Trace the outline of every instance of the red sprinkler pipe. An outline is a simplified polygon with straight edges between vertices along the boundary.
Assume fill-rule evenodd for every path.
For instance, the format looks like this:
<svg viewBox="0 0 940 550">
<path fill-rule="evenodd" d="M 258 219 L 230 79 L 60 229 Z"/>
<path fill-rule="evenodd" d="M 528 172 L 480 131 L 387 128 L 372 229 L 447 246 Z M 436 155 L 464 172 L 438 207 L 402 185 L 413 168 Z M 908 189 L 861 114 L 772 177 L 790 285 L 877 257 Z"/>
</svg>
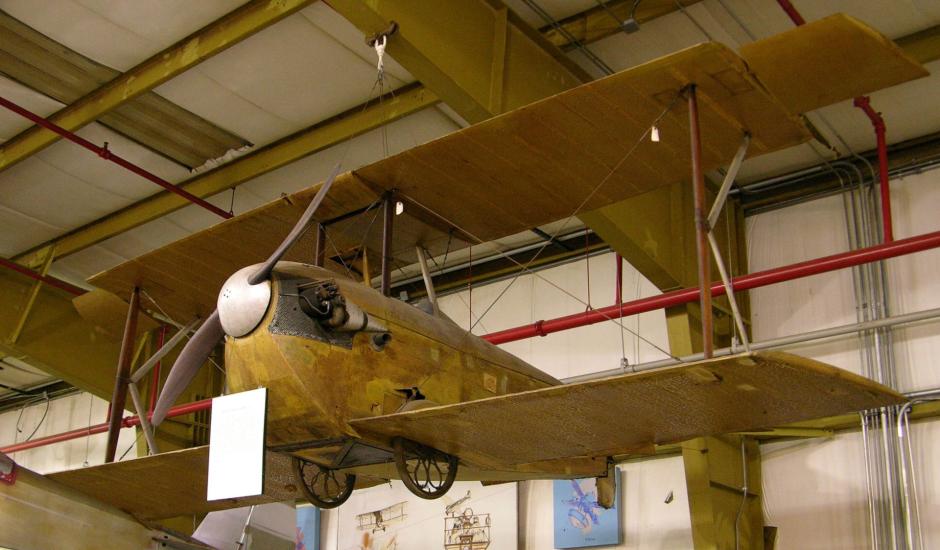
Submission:
<svg viewBox="0 0 940 550">
<path fill-rule="evenodd" d="M 1 266 L 26 276 L 37 281 L 40 281 L 48 285 L 65 291 L 73 295 L 78 296 L 84 294 L 85 290 L 69 283 L 53 277 L 39 273 L 17 263 L 0 257 L 0 266 Z"/>
<path fill-rule="evenodd" d="M 870 97 L 860 96 L 855 98 L 853 103 L 855 107 L 862 109 L 869 118 L 875 130 L 879 163 L 879 173 L 883 234 L 883 242 L 891 242 L 893 238 L 893 228 L 890 203 L 890 191 L 885 123 L 881 115 L 870 106 Z M 787 14 L 796 26 L 804 25 L 805 21 L 797 9 L 793 6 L 789 0 L 778 0 L 778 4 Z"/>
<path fill-rule="evenodd" d="M 776 268 L 732 278 L 732 286 L 735 291 L 742 291 L 886 259 L 940 247 L 940 231 L 930 233 Z M 650 297 L 548 320 L 542 320 L 532 324 L 508 329 L 483 336 L 489 343 L 500 344 L 540 336 L 628 316 L 684 304 L 698 300 L 701 292 L 698 287 L 690 287 Z M 721 281 L 711 283 L 711 293 L 716 296 L 725 294 L 725 288 Z"/>
<path fill-rule="evenodd" d="M 73 430 L 50 436 L 15 444 L 0 448 L 0 452 L 7 454 L 26 450 L 101 433 L 108 432 L 108 423 L 102 423 L 90 427 Z M 210 409 L 212 404 L 212 398 L 172 407 L 167 414 L 167 418 L 182 416 L 196 412 Z M 140 416 L 130 416 L 122 418 L 121 427 L 134 427 L 140 424 Z M 148 414 L 149 419 L 153 414 Z"/>
<path fill-rule="evenodd" d="M 893 227 L 891 211 L 890 188 L 888 168 L 888 162 L 885 123 L 880 113 L 871 108 L 870 97 L 862 96 L 854 99 L 854 106 L 864 111 L 871 121 L 876 134 L 879 169 L 880 190 L 883 230 L 883 242 L 889 242 L 893 241 Z"/>
<path fill-rule="evenodd" d="M 115 154 L 109 150 L 106 142 L 104 147 L 99 146 L 56 124 L 0 96 L 0 105 L 61 136 L 96 154 L 103 159 L 116 164 L 156 184 L 188 201 L 214 213 L 225 219 L 231 218 L 232 214 L 200 198 Z"/>
<path fill-rule="evenodd" d="M 792 4 L 789 0 L 778 0 L 778 3 L 782 9 L 786 12 L 795 25 L 800 26 L 806 23 L 802 16 L 799 12 Z"/>
</svg>

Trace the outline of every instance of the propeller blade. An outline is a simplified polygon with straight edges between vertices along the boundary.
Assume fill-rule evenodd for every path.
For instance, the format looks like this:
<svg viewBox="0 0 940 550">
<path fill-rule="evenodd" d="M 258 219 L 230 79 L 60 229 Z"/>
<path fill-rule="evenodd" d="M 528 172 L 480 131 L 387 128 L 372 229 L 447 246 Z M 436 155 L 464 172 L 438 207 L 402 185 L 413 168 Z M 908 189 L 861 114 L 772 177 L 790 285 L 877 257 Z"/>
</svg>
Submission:
<svg viewBox="0 0 940 550">
<path fill-rule="evenodd" d="M 224 333 L 219 316 L 218 311 L 214 311 L 195 333 L 183 349 L 172 367 L 155 407 L 151 422 L 152 426 L 157 426 L 164 420 L 170 408 L 189 385 L 218 342 L 223 338 Z"/>
<path fill-rule="evenodd" d="M 291 246 L 300 238 L 312 219 L 314 214 L 325 197 L 340 169 L 341 164 L 337 163 L 332 173 L 320 189 L 292 230 L 281 244 L 256 272 L 249 277 L 248 282 L 253 285 L 269 279 L 276 264 Z"/>
</svg>

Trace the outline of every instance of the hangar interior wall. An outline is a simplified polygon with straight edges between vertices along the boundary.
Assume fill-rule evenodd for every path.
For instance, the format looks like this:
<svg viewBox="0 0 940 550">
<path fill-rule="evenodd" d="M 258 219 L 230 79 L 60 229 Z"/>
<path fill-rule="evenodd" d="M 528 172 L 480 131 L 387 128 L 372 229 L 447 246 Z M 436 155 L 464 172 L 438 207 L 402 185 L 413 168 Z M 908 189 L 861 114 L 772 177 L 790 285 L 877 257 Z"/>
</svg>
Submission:
<svg viewBox="0 0 940 550">
<path fill-rule="evenodd" d="M 0 444 L 5 445 L 22 442 L 28 438 L 37 439 L 106 422 L 109 407 L 107 401 L 85 392 L 81 392 L 50 400 L 46 411 L 46 402 L 40 398 L 27 407 L 0 414 Z M 103 463 L 107 440 L 107 432 L 18 452 L 10 456 L 24 467 L 39 473 L 47 473 Z M 119 458 L 135 442 L 136 434 L 134 429 L 126 428 L 121 430 L 116 453 Z M 137 448 L 128 451 L 124 459 L 137 457 Z M 134 413 L 125 410 L 125 417 Z"/>
<path fill-rule="evenodd" d="M 763 497 L 766 524 L 778 526 L 778 548 L 856 548 L 868 545 L 868 510 L 862 440 L 857 431 L 825 439 L 811 439 L 762 445 Z M 547 280 L 586 302 L 598 307 L 614 303 L 614 255 L 604 254 L 519 277 L 481 321 L 479 317 L 510 282 L 506 280 L 441 297 L 441 308 L 463 327 L 471 322 L 470 300 L 477 333 L 481 334 L 579 311 L 586 306 L 552 286 Z M 660 359 L 668 345 L 662 310 L 624 319 L 624 326 L 642 335 L 642 339 L 625 330 L 622 338 L 612 322 L 507 344 L 505 348 L 559 378 L 618 367 L 624 355 L 631 364 Z M 666 457 L 621 465 L 623 543 L 615 548 L 679 548 L 692 546 L 687 494 L 681 457 Z M 833 196 L 750 217 L 747 224 L 750 270 L 754 271 L 848 250 L 842 198 Z M 761 340 L 855 322 L 856 314 L 851 273 L 845 270 L 750 291 L 754 340 Z M 935 250 L 888 260 L 892 315 L 940 307 L 940 251 Z M 901 391 L 940 388 L 938 323 L 931 322 L 895 329 L 895 354 Z M 936 214 L 940 205 L 940 169 L 892 181 L 896 239 L 937 230 Z M 924 539 L 940 539 L 940 421 L 930 420 L 913 424 L 912 437 Z M 552 548 L 552 482 L 519 483 L 520 548 Z M 108 404 L 85 393 L 51 401 L 48 415 L 34 438 L 84 427 L 104 420 Z M 16 454 L 17 462 L 43 473 L 82 465 L 86 458 L 86 441 L 81 439 Z M 852 336 L 787 349 L 857 372 L 861 370 L 857 338 Z M 24 410 L 0 414 L 0 436 L 4 442 L 21 441 L 39 423 L 45 403 L 39 403 Z M 623 300 L 658 294 L 656 288 L 628 265 L 624 266 Z M 323 549 L 336 549 L 336 512 L 324 511 Z M 104 433 L 88 440 L 88 463 L 100 463 L 104 450 Z M 119 444 L 119 453 L 130 446 L 135 434 L 126 428 Z"/>
</svg>

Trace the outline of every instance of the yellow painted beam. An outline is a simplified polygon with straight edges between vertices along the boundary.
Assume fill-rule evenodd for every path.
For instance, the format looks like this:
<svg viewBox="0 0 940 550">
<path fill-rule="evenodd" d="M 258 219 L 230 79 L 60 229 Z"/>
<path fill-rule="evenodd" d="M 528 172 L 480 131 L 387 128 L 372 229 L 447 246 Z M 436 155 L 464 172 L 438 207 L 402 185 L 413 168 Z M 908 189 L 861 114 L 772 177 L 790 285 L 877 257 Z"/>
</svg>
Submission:
<svg viewBox="0 0 940 550">
<path fill-rule="evenodd" d="M 499 113 L 517 108 L 575 86 L 589 79 L 587 74 L 536 31 L 529 27 L 497 0 L 466 0 L 458 2 L 429 2 L 417 0 L 331 0 L 329 5 L 368 36 L 387 30 L 392 20 L 398 24 L 397 32 L 388 40 L 387 51 L 392 57 L 466 120 L 474 124 Z M 501 97 L 494 97 L 493 90 L 501 91 Z"/>
<path fill-rule="evenodd" d="M 50 119 L 60 126 L 73 131 L 78 129 L 126 102 L 148 91 L 190 68 L 314 2 L 316 0 L 253 0 L 150 58 L 53 115 Z M 5 169 L 50 145 L 60 138 L 50 130 L 35 126 L 6 142 L 0 149 L 0 170 Z"/>
<path fill-rule="evenodd" d="M 22 329 L 16 342 L 0 341 L 0 354 L 19 358 L 57 378 L 61 378 L 84 390 L 106 399 L 110 398 L 119 346 L 118 340 L 99 331 L 80 317 L 71 302 L 72 295 L 43 284 L 37 294 L 28 321 Z M 28 298 L 33 289 L 33 281 L 21 275 L 5 270 L 0 270 L 0 308 L 5 314 L 0 317 L 0 333 L 9 334 L 28 304 Z"/>
<path fill-rule="evenodd" d="M 757 442 L 750 438 L 738 436 L 718 436 L 696 439 L 682 444 L 682 455 L 685 468 L 691 520 L 693 544 L 696 549 L 721 549 L 728 548 L 763 549 L 763 518 L 761 500 L 762 487 L 761 482 L 760 451 Z M 742 457 L 742 444 L 745 452 Z"/>
<path fill-rule="evenodd" d="M 204 198 L 236 186 L 244 182 L 373 129 L 435 104 L 439 101 L 434 94 L 419 86 L 412 86 L 408 90 L 397 92 L 394 98 L 364 108 L 358 107 L 349 111 L 347 116 L 342 116 L 301 131 L 213 170 L 196 176 L 179 185 L 194 196 Z M 49 242 L 45 243 L 17 256 L 14 260 L 26 266 L 42 260 L 46 247 L 55 246 L 56 257 L 62 257 L 81 250 L 190 204 L 177 195 L 164 191 Z"/>
<path fill-rule="evenodd" d="M 897 39 L 896 42 L 910 55 L 920 63 L 925 64 L 940 59 L 940 25 L 936 25 L 920 31 Z"/>
</svg>

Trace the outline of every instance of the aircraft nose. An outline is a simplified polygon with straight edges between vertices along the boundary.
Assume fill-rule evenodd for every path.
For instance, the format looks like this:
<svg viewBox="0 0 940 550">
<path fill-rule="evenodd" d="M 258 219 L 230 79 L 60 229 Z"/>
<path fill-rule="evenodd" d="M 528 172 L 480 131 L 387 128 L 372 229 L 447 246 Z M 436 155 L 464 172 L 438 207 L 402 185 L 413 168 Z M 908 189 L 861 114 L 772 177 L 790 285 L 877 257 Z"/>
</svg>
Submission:
<svg viewBox="0 0 940 550">
<path fill-rule="evenodd" d="M 231 275 L 221 289 L 217 303 L 217 308 L 223 330 L 228 336 L 237 337 L 245 336 L 256 328 L 264 317 L 271 300 L 271 283 L 269 279 L 252 285 L 248 281 L 249 277 L 258 270 L 258 265 L 251 265 L 243 268 Z"/>
</svg>

